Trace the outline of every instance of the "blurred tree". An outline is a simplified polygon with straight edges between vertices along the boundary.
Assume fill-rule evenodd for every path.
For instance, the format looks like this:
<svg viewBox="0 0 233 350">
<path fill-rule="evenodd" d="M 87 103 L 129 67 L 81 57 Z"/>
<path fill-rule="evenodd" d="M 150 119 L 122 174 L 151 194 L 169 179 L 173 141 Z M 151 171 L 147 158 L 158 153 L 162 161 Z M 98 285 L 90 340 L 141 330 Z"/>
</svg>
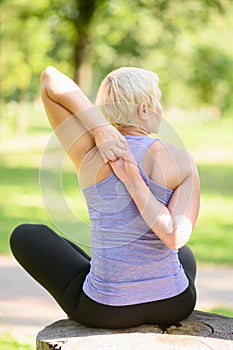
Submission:
<svg viewBox="0 0 233 350">
<path fill-rule="evenodd" d="M 165 96 L 167 97 L 170 103 L 174 103 L 180 102 L 183 107 L 189 106 L 192 99 L 192 91 L 189 95 L 189 102 L 182 97 L 178 98 L 174 93 L 174 85 L 179 86 L 178 91 L 181 96 L 181 86 L 185 94 L 184 87 L 184 83 L 190 83 L 189 90 L 193 87 L 195 91 L 198 87 L 189 80 L 188 82 L 188 76 L 192 74 L 193 68 L 193 64 L 197 63 L 196 59 L 190 56 L 190 52 L 194 54 L 193 47 L 198 47 L 200 38 L 202 34 L 208 26 L 214 27 L 215 23 L 215 19 L 224 18 L 227 12 L 232 13 L 231 2 L 218 0 L 211 1 L 205 0 L 190 0 L 186 2 L 179 0 L 175 1 L 167 0 L 140 0 L 136 1 L 130 0 L 123 1 L 117 0 L 112 0 L 106 5 L 104 21 L 102 14 L 97 10 L 95 20 L 98 25 L 92 29 L 92 40 L 95 44 L 93 56 L 95 80 L 98 85 L 100 79 L 109 71 L 119 66 L 128 65 L 135 65 L 144 67 L 158 72 L 161 79 L 161 86 Z M 216 36 L 212 41 L 212 45 L 216 47 Z M 202 63 L 200 56 L 198 65 Z"/>
<path fill-rule="evenodd" d="M 23 0 L 2 0 L 1 5 L 0 18 L 1 22 L 0 39 L 1 48 L 0 53 L 0 129 L 1 137 L 7 132 L 7 125 L 12 124 L 12 119 L 16 125 L 16 130 L 26 130 L 26 115 L 21 111 L 25 109 L 22 101 L 33 99 L 38 96 L 39 90 L 39 75 L 46 61 L 47 53 L 50 43 L 47 34 L 47 28 L 44 16 L 48 6 L 47 0 L 42 0 L 38 2 L 30 2 Z M 17 101 L 21 103 L 18 109 L 15 117 L 15 106 L 9 111 L 4 105 L 10 101 Z"/>
<path fill-rule="evenodd" d="M 72 0 L 66 1 L 62 0 L 58 1 L 50 0 L 52 9 L 59 19 L 57 22 L 53 32 L 56 39 L 60 38 L 61 41 L 64 34 L 60 30 L 61 22 L 72 27 L 69 38 L 65 38 L 66 42 L 68 41 L 73 50 L 72 55 L 74 70 L 74 80 L 79 83 L 79 84 L 85 92 L 89 92 L 92 79 L 92 53 L 93 49 L 92 42 L 92 24 L 97 10 L 103 12 L 104 5 L 109 1 L 105 0 Z M 60 46 L 57 40 L 56 50 Z M 56 53 L 54 49 L 53 54 Z"/>
<path fill-rule="evenodd" d="M 45 66 L 56 62 L 56 66 L 73 77 L 88 94 L 93 68 L 95 77 L 95 84 L 92 91 L 95 92 L 100 79 L 111 69 L 124 65 L 135 65 L 158 71 L 161 77 L 162 87 L 165 96 L 170 96 L 170 101 L 174 103 L 174 84 L 172 80 L 176 79 L 177 87 L 187 82 L 196 90 L 198 82 L 187 78 L 191 73 L 192 66 L 187 61 L 202 62 L 204 56 L 199 53 L 190 58 L 189 52 L 193 52 L 193 41 L 198 48 L 198 36 L 217 15 L 223 15 L 228 11 L 232 14 L 232 10 L 229 6 L 231 0 L 190 0 L 185 3 L 181 0 L 109 0 L 41 0 L 37 2 L 29 2 L 25 0 L 1 0 L 1 18 L 2 26 L 0 37 L 2 46 L 1 55 L 0 75 L 2 80 L 1 98 L 5 101 L 13 100 L 32 99 L 39 94 L 39 74 Z"/>
<path fill-rule="evenodd" d="M 232 104 L 233 76 L 233 62 L 232 57 L 229 56 L 217 47 L 209 46 L 199 46 L 193 54 L 193 68 L 187 81 L 194 87 L 194 95 L 196 102 L 205 107 L 214 107 L 215 116 L 218 116 L 222 114 L 227 110 L 231 108 Z"/>
<path fill-rule="evenodd" d="M 44 16 L 48 5 L 46 0 L 42 0 L 38 2 L 30 2 L 22 0 L 4 0 L 1 5 L 1 30 L 0 34 L 1 46 L 1 51 L 0 55 L 1 61 L 0 67 L 1 89 L 1 98 L 5 101 L 13 100 L 18 101 L 32 98 L 38 94 L 38 84 L 34 79 L 38 79 L 38 75 L 44 65 L 50 44 L 47 34 L 47 28 Z"/>
</svg>

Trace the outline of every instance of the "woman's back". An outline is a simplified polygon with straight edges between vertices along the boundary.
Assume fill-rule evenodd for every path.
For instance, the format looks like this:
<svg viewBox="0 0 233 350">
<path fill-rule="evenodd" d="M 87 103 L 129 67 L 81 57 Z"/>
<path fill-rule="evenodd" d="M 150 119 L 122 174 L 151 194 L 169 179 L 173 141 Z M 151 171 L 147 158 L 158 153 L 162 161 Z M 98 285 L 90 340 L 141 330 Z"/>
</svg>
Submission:
<svg viewBox="0 0 233 350">
<path fill-rule="evenodd" d="M 183 149 L 178 148 L 159 139 L 155 139 L 147 136 L 133 135 L 127 133 L 125 137 L 127 141 L 131 139 L 139 139 L 145 137 L 158 142 L 151 142 L 147 149 L 144 148 L 143 157 L 140 158 L 142 168 L 147 177 L 158 184 L 173 190 L 177 188 L 191 169 L 190 157 L 188 153 Z M 108 177 L 113 171 L 110 165 L 103 160 L 97 147 L 93 146 L 86 154 L 83 158 L 78 172 L 80 188 L 85 188 L 102 181 Z M 136 144 L 137 149 L 140 145 L 140 142 Z"/>
<path fill-rule="evenodd" d="M 187 287 L 188 282 L 178 258 L 177 251 L 168 249 L 165 245 L 147 225 L 141 216 L 134 202 L 122 182 L 116 177 L 114 173 L 110 173 L 105 179 L 82 189 L 87 202 L 91 223 L 91 235 L 92 259 L 91 270 L 84 284 L 84 291 L 91 298 L 103 304 L 114 305 L 133 304 L 172 297 L 182 292 Z M 133 154 L 140 170 L 141 175 L 153 194 L 166 207 L 174 191 L 151 180 L 145 173 L 143 169 L 143 161 L 146 153 L 157 140 L 147 136 L 126 136 L 129 148 Z M 87 162 L 87 164 L 94 160 L 93 156 Z"/>
</svg>

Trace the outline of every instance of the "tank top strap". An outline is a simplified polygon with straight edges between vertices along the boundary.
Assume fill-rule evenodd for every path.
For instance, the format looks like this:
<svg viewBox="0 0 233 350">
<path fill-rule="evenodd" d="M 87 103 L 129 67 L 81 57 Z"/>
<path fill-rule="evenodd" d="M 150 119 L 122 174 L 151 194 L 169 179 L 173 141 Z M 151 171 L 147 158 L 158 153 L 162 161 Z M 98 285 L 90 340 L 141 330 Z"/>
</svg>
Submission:
<svg viewBox="0 0 233 350">
<path fill-rule="evenodd" d="M 152 144 L 158 140 L 158 138 L 156 138 L 148 137 L 144 139 L 142 144 L 141 151 L 138 158 L 138 164 L 141 168 L 142 164 L 142 161 L 145 154 L 148 149 Z"/>
<path fill-rule="evenodd" d="M 148 186 L 147 179 L 147 177 L 144 172 L 142 168 L 142 161 L 145 154 L 148 149 L 152 144 L 158 140 L 158 138 L 154 138 L 147 136 L 126 136 L 127 142 L 128 140 L 128 145 L 134 156 L 139 168 L 141 175 Z"/>
<path fill-rule="evenodd" d="M 147 136 L 127 136 L 125 137 L 128 143 L 128 145 L 136 160 L 140 166 L 145 153 L 148 149 L 154 142 L 158 140 L 158 138 L 154 138 Z"/>
</svg>

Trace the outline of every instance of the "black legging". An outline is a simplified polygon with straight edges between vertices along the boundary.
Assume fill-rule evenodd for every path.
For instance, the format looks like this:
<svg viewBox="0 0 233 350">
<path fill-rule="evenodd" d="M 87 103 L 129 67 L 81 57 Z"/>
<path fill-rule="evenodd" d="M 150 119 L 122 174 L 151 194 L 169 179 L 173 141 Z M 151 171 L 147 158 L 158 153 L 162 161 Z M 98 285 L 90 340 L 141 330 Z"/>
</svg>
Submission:
<svg viewBox="0 0 233 350">
<path fill-rule="evenodd" d="M 147 324 L 168 325 L 175 324 L 185 318 L 193 311 L 196 300 L 196 293 L 194 283 L 196 272 L 196 266 L 195 259 L 190 249 L 186 246 L 179 250 L 179 258 L 182 265 L 189 280 L 189 286 L 184 292 L 174 297 L 163 300 L 134 305 L 124 306 L 109 306 L 98 303 L 86 296 L 82 289 L 85 278 L 90 268 L 90 257 L 75 244 L 59 236 L 48 227 L 43 225 L 24 224 L 17 227 L 13 232 L 10 239 L 10 243 L 12 251 L 15 257 L 25 270 L 49 292 L 55 299 L 61 307 L 72 319 L 77 321 L 82 324 L 92 327 L 113 328 L 123 328 L 135 326 L 142 324 Z"/>
</svg>

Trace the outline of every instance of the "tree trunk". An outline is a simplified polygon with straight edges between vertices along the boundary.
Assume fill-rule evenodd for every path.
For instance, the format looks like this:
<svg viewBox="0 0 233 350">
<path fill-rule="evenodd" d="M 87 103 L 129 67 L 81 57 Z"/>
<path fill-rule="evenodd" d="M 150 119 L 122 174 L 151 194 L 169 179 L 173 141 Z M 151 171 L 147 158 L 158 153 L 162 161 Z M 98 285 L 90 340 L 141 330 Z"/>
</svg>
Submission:
<svg viewBox="0 0 233 350">
<path fill-rule="evenodd" d="M 75 21 L 75 24 L 77 32 L 77 38 L 75 46 L 75 55 L 74 60 L 75 66 L 74 79 L 85 93 L 89 95 L 92 81 L 92 73 L 91 50 L 91 27 L 93 20 L 94 15 L 97 9 L 103 2 L 103 0 L 97 2 L 96 0 L 89 0 L 81 1 L 77 0 L 77 8 L 79 12 L 79 15 Z"/>
<path fill-rule="evenodd" d="M 89 95 L 91 89 L 92 79 L 92 72 L 91 51 L 91 46 L 89 37 L 88 33 L 79 36 L 76 43 L 75 50 L 75 65 L 74 80 L 87 95 Z"/>
<path fill-rule="evenodd" d="M 66 350 L 124 350 L 140 350 L 144 349 L 149 350 L 199 350 L 203 349 L 227 350 L 231 350 L 233 345 L 233 336 L 232 332 L 233 322 L 233 318 L 226 317 L 214 314 L 197 311 L 194 311 L 187 319 L 183 321 L 177 326 L 172 326 L 163 331 L 156 325 L 146 325 L 125 329 L 102 329 L 85 327 L 74 321 L 68 320 L 60 320 L 48 326 L 40 332 L 37 337 L 37 350 L 49 350 L 53 349 Z"/>
</svg>

